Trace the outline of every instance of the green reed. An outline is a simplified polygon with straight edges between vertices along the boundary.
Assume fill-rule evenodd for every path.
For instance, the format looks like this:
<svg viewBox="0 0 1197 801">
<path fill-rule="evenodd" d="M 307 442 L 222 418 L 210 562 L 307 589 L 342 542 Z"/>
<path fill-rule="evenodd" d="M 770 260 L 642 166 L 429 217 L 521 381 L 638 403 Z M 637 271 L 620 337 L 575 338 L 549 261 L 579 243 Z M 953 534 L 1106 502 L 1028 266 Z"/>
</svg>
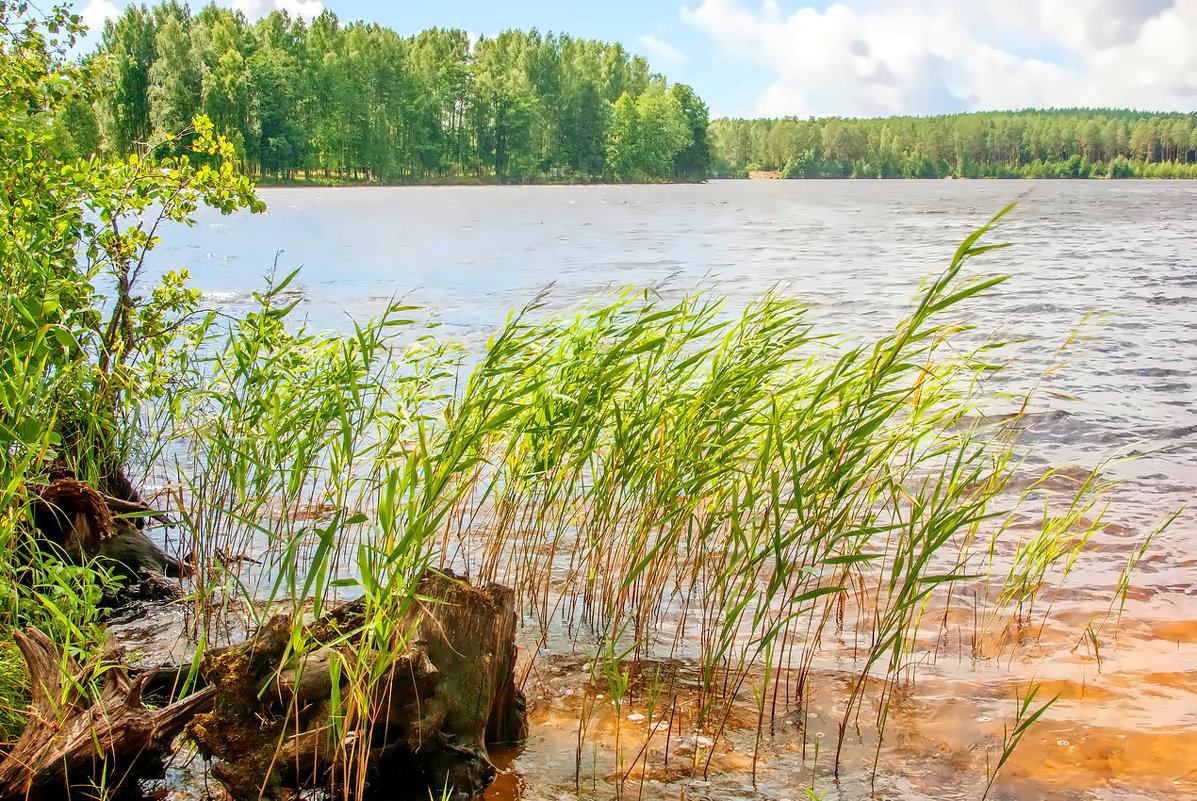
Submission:
<svg viewBox="0 0 1197 801">
<path fill-rule="evenodd" d="M 1006 564 L 996 556 L 995 543 L 1008 538 L 1013 503 L 1003 495 L 1017 463 L 1014 434 L 969 426 L 997 344 L 961 349 L 970 329 L 954 320 L 963 304 L 997 287 L 1002 278 L 967 279 L 969 260 L 995 247 L 980 243 L 1002 214 L 964 241 L 943 273 L 925 283 L 893 331 L 866 345 L 817 332 L 801 303 L 770 292 L 737 314 L 716 297 L 702 293 L 671 303 L 652 292 L 626 291 L 567 317 L 542 315 L 540 298 L 510 317 L 471 368 L 462 350 L 440 342 L 400 303 L 344 337 L 313 333 L 291 321 L 290 275 L 259 294 L 260 310 L 227 325 L 215 314 L 189 329 L 189 341 L 145 369 L 165 387 L 160 404 L 143 410 L 143 427 L 178 475 L 171 490 L 196 572 L 193 587 L 197 639 L 207 644 L 237 637 L 235 621 L 254 626 L 281 608 L 308 620 L 343 596 L 367 598 L 367 624 L 329 644 L 293 636 L 291 658 L 331 646 L 340 676 L 331 720 L 335 733 L 369 731 L 378 699 L 373 689 L 405 645 L 398 623 L 411 601 L 413 582 L 430 566 L 510 584 L 536 642 L 590 649 L 594 685 L 606 700 L 589 704 L 579 725 L 579 780 L 584 745 L 603 706 L 615 710 L 617 744 L 631 737 L 617 722 L 638 697 L 628 680 L 647 659 L 665 655 L 697 665 L 700 710 L 692 726 L 720 743 L 738 699 L 753 698 L 760 733 L 784 710 L 804 707 L 804 688 L 829 629 L 853 631 L 859 648 L 838 729 L 836 763 L 867 701 L 882 732 L 896 688 L 913 679 L 929 610 L 944 610 L 970 590 L 985 604 L 975 643 L 1013 607 L 1027 615 L 1049 573 L 1067 573 L 1096 522 L 1085 520 L 1101 481 L 1082 482 L 1064 513 L 1052 513 Z M 360 787 L 368 737 L 337 738 L 344 791 Z M 621 749 L 612 762 L 616 776 L 630 772 Z M 647 739 L 630 762 L 648 760 Z M 694 766 L 706 772 L 712 750 Z"/>
<path fill-rule="evenodd" d="M 982 801 L 987 798 L 1001 769 L 1010 758 L 1028 730 L 1058 699 L 1058 694 L 1037 708 L 1033 706 L 1041 685 L 1032 683 L 1027 689 L 1025 695 L 1016 698 L 1013 726 L 1004 726 L 1003 733 L 1001 754 L 996 764 L 987 771 L 988 778 L 982 797 Z"/>
</svg>

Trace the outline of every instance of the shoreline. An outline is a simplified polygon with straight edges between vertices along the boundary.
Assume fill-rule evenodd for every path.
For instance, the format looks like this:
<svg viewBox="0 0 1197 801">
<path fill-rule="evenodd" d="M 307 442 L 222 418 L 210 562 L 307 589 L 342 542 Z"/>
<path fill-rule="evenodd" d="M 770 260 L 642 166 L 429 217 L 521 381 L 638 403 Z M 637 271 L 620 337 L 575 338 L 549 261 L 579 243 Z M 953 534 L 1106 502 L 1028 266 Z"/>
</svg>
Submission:
<svg viewBox="0 0 1197 801">
<path fill-rule="evenodd" d="M 1123 178 L 1091 177 L 1064 178 L 1060 177 L 1003 177 L 995 176 L 971 177 L 950 175 L 936 178 L 825 177 L 781 178 L 766 179 L 734 176 L 713 176 L 701 181 L 660 181 L 638 182 L 600 181 L 573 181 L 551 180 L 514 183 L 474 180 L 432 182 L 428 181 L 412 182 L 337 181 L 277 180 L 255 180 L 255 188 L 268 189 L 394 188 L 547 187 L 571 187 L 664 186 L 699 185 L 714 182 L 774 183 L 779 182 L 888 182 L 981 181 L 1004 182 L 1130 182 L 1138 181 L 1165 182 L 1197 181 L 1197 177 L 1193 178 L 1164 176 L 1136 176 Z"/>
<path fill-rule="evenodd" d="M 661 186 L 702 184 L 714 179 L 710 178 L 701 181 L 687 180 L 652 181 L 616 181 L 612 180 L 576 181 L 557 179 L 537 180 L 521 182 L 490 181 L 472 178 L 449 179 L 436 181 L 428 180 L 405 182 L 382 182 L 367 180 L 325 180 L 253 178 L 255 186 L 259 188 L 380 188 L 415 187 L 492 187 L 565 186 Z"/>
</svg>

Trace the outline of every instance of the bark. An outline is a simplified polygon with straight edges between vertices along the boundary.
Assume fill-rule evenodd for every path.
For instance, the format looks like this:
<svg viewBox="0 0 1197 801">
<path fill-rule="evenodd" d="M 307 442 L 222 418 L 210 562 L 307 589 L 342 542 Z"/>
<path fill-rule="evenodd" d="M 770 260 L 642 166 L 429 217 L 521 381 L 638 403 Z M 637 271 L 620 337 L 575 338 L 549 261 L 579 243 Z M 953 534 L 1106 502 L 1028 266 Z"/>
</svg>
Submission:
<svg viewBox="0 0 1197 801">
<path fill-rule="evenodd" d="M 453 798 L 469 798 L 484 789 L 495 777 L 485 744 L 521 740 L 526 734 L 523 696 L 515 684 L 514 605 L 512 591 L 494 584 L 478 590 L 456 577 L 429 572 L 417 586 L 417 600 L 395 630 L 407 633 L 402 649 L 365 693 L 372 699 L 370 720 L 350 721 L 339 731 L 329 725 L 334 684 L 343 700 L 351 696 L 344 677 L 357 655 L 352 646 L 322 647 L 300 658 L 285 660 L 292 622 L 285 615 L 274 618 L 251 643 L 208 655 L 200 671 L 217 689 L 214 710 L 197 717 L 187 730 L 204 754 L 217 760 L 212 772 L 237 801 L 281 798 L 283 789 L 330 785 L 382 796 L 419 798 L 438 797 L 448 787 Z M 354 632 L 364 621 L 365 603 L 355 602 L 336 609 L 306 631 L 317 640 L 336 641 L 343 632 Z"/>
<path fill-rule="evenodd" d="M 181 730 L 215 763 L 211 772 L 237 801 L 283 798 L 283 790 L 323 785 L 355 795 L 413 798 L 439 797 L 447 787 L 455 799 L 472 798 L 492 781 L 496 772 L 488 757 L 487 743 L 518 741 L 526 735 L 523 695 L 515 685 L 515 616 L 513 591 L 495 584 L 476 589 L 459 577 L 430 571 L 418 583 L 411 606 L 393 626 L 397 640 L 364 650 L 359 635 L 371 613 L 363 600 L 334 608 L 293 638 L 294 628 L 305 624 L 278 615 L 248 642 L 206 653 L 199 668 L 199 691 L 156 711 L 145 708 L 142 697 L 148 692 L 169 690 L 177 676 L 151 672 L 133 678 L 109 657 L 102 688 L 94 699 L 82 694 L 93 674 L 59 655 L 46 637 L 35 630 L 16 637 L 29 668 L 33 691 L 33 711 L 20 740 L 0 765 L 0 798 L 15 798 L 113 779 L 139 775 L 157 763 Z M 179 589 L 163 577 L 181 566 L 116 515 L 105 497 L 70 477 L 59 477 L 38 492 L 33 515 L 43 544 L 72 559 L 105 558 L 144 593 Z M 369 667 L 374 680 L 350 688 L 346 676 Z M 314 643 L 308 652 L 296 657 L 292 642 Z"/>
<path fill-rule="evenodd" d="M 141 502 L 106 496 L 70 476 L 60 475 L 34 491 L 33 521 L 40 537 L 40 544 L 70 562 L 81 563 L 89 558 L 98 558 L 108 563 L 115 573 L 131 585 L 151 582 L 160 592 L 165 585 L 153 577 L 182 575 L 186 570 L 178 560 L 162 551 L 136 524 L 144 517 L 170 519 Z M 131 521 L 117 515 L 137 515 Z"/>
<path fill-rule="evenodd" d="M 148 709 L 142 703 L 142 690 L 155 677 L 150 672 L 132 680 L 121 667 L 108 664 L 98 698 L 90 698 L 82 692 L 92 672 L 81 667 L 71 656 L 64 657 L 42 632 L 32 630 L 13 635 L 28 667 L 32 694 L 31 715 L 22 735 L 0 764 L 0 798 L 53 797 L 70 792 L 72 786 L 94 790 L 105 773 L 111 778 L 106 786 L 113 787 L 123 780 L 159 768 L 175 737 L 196 714 L 211 707 L 215 692 L 210 687 L 157 711 Z"/>
</svg>

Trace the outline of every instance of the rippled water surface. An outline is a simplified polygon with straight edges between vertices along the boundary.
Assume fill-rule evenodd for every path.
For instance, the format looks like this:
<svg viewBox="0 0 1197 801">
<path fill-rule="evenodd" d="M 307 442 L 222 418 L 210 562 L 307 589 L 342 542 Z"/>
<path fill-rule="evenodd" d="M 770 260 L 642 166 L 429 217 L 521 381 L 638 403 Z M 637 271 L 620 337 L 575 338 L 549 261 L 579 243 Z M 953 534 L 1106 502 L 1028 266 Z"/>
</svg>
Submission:
<svg viewBox="0 0 1197 801">
<path fill-rule="evenodd" d="M 991 240 L 1013 244 L 972 263 L 976 273 L 1009 273 L 1010 280 L 966 310 L 978 331 L 1017 341 L 1018 364 L 992 379 L 988 392 L 1021 395 L 1037 387 L 1025 424 L 1031 468 L 1104 466 L 1105 475 L 1124 480 L 1115 492 L 1107 526 L 1079 573 L 1080 586 L 1058 597 L 1041 638 L 1006 659 L 977 664 L 966 658 L 940 659 L 922 669 L 920 683 L 896 709 L 877 795 L 889 798 L 976 798 L 1012 708 L 1013 691 L 1034 678 L 1060 700 L 1028 736 L 991 798 L 1197 798 L 1197 670 L 1197 522 L 1187 511 L 1158 539 L 1137 573 L 1118 634 L 1104 628 L 1098 655 L 1079 638 L 1102 610 L 1129 550 L 1160 518 L 1197 498 L 1197 184 L 1180 182 L 725 181 L 696 186 L 505 187 L 262 190 L 266 216 L 203 216 L 196 228 L 170 234 L 155 256 L 157 268 L 187 267 L 211 302 L 237 311 L 276 261 L 280 272 L 303 267 L 295 285 L 311 324 L 341 329 L 398 296 L 427 307 L 444 322 L 440 333 L 478 346 L 504 317 L 549 285 L 548 308 L 565 310 L 622 285 L 655 286 L 666 296 L 705 287 L 726 295 L 734 308 L 773 287 L 813 304 L 811 314 L 825 330 L 869 335 L 895 323 L 924 276 L 945 267 L 959 241 L 1011 201 L 1022 201 Z M 534 735 L 490 798 L 573 798 L 574 728 L 569 666 L 547 659 L 529 675 Z M 643 777 L 646 797 L 798 798 L 795 782 L 809 780 L 810 736 L 778 731 L 765 744 L 756 787 L 731 749 L 725 778 L 685 782 L 667 771 Z M 861 771 L 841 784 L 819 780 L 828 797 L 858 798 L 869 778 Z M 602 798 L 614 791 L 600 779 L 588 791 Z"/>
</svg>

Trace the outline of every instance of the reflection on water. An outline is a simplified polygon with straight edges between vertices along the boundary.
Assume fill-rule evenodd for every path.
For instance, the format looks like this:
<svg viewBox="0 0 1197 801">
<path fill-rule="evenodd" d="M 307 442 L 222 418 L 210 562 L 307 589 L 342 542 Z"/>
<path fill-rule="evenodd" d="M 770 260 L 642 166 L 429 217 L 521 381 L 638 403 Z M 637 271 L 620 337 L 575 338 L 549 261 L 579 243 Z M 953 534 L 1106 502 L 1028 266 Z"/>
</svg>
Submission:
<svg viewBox="0 0 1197 801">
<path fill-rule="evenodd" d="M 1034 679 L 1059 698 L 1008 763 L 992 799 L 1197 797 L 1197 520 L 1186 512 L 1156 542 L 1136 574 L 1119 627 L 1107 622 L 1093 639 L 1085 632 L 1104 616 L 1127 555 L 1164 515 L 1194 499 L 1197 474 L 1197 397 L 1192 393 L 1197 341 L 1197 185 L 1178 182 L 714 182 L 701 186 L 265 190 L 266 217 L 203 217 L 195 229 L 170 233 L 155 258 L 158 269 L 188 268 L 213 304 L 234 312 L 245 308 L 275 259 L 281 272 L 304 267 L 291 289 L 315 327 L 342 328 L 398 296 L 425 306 L 443 324 L 439 333 L 477 347 L 503 319 L 549 284 L 548 309 L 568 309 L 614 286 L 653 286 L 668 297 L 703 287 L 726 295 L 737 308 L 773 286 L 809 302 L 820 326 L 856 334 L 873 334 L 898 320 L 921 278 L 945 264 L 961 238 L 1020 195 L 1023 202 L 997 235 L 1015 246 L 986 256 L 974 268 L 1013 277 L 969 310 L 977 331 L 1016 341 L 1017 364 L 996 374 L 984 391 L 1015 396 L 976 417 L 977 425 L 1014 425 L 1033 449 L 1010 489 L 1024 489 L 1051 467 L 1054 488 L 1069 488 L 1096 470 L 1118 482 L 1106 521 L 1068 587 L 1056 594 L 1039 630 L 1003 659 L 974 661 L 964 618 L 928 633 L 917 681 L 894 706 L 876 777 L 868 715 L 848 739 L 845 771 L 835 780 L 823 739 L 834 741 L 839 694 L 819 691 L 845 678 L 836 663 L 849 655 L 828 651 L 809 684 L 807 727 L 780 717 L 757 746 L 754 715 L 724 731 L 708 770 L 694 770 L 707 746 L 670 726 L 645 742 L 645 729 L 660 723 L 651 710 L 621 708 L 618 728 L 609 704 L 594 715 L 583 752 L 583 794 L 594 797 L 623 797 L 795 799 L 812 783 L 829 798 L 860 798 L 871 784 L 884 799 L 979 798 L 1013 714 L 1013 698 Z M 510 771 L 486 796 L 491 799 L 573 799 L 579 716 L 587 697 L 586 670 L 558 653 L 533 662 L 528 681 L 534 731 L 526 747 L 495 755 Z M 686 683 L 681 670 L 670 715 L 684 714 Z M 1008 418 L 1031 388 L 1037 391 L 1026 416 Z"/>
</svg>

